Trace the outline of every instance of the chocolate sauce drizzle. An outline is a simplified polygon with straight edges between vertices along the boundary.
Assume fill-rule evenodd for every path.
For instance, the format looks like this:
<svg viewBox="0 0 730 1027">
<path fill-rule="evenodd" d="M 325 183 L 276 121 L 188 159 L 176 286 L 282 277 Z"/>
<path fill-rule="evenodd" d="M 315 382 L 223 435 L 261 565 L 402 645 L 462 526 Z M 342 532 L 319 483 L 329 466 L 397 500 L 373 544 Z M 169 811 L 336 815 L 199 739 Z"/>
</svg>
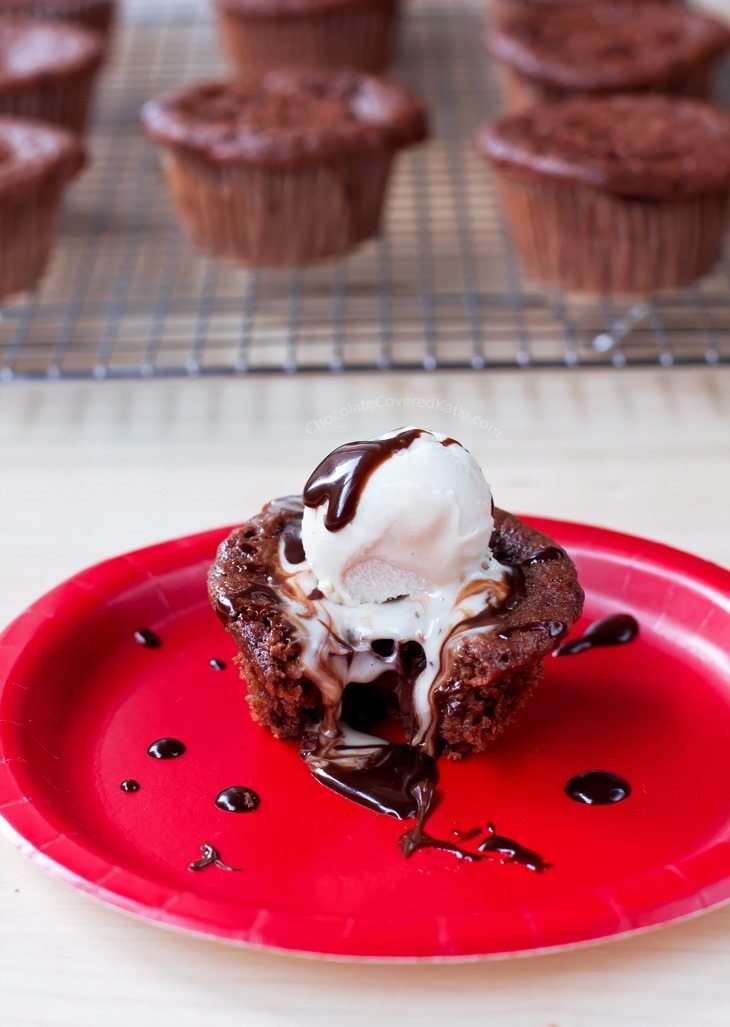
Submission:
<svg viewBox="0 0 730 1027">
<path fill-rule="evenodd" d="M 331 452 L 318 466 L 307 481 L 303 491 L 304 506 L 315 508 L 326 502 L 327 506 L 324 518 L 325 528 L 333 533 L 339 531 L 352 521 L 356 513 L 361 494 L 370 477 L 378 467 L 394 454 L 408 448 L 414 440 L 423 434 L 423 429 L 408 429 L 388 438 L 347 443 Z"/>
<path fill-rule="evenodd" d="M 350 755 L 356 751 L 356 746 L 348 747 L 347 754 L 339 753 L 335 747 L 320 753 L 314 747 L 307 749 L 306 741 L 302 751 L 314 777 L 327 787 L 371 810 L 403 820 L 418 816 L 426 793 L 433 795 L 439 777 L 435 759 L 419 748 L 401 743 L 387 743 L 362 756 Z"/>
<path fill-rule="evenodd" d="M 229 865 L 223 861 L 218 850 L 210 842 L 203 842 L 200 846 L 202 857 L 189 863 L 187 869 L 193 872 L 201 871 L 213 866 L 225 871 L 234 872 L 239 872 L 242 868 Z"/>
<path fill-rule="evenodd" d="M 590 625 L 582 636 L 562 644 L 554 653 L 555 656 L 562 656 L 575 655 L 599 647 L 609 647 L 626 644 L 634 640 L 639 632 L 639 624 L 632 615 L 624 613 L 609 616 L 599 620 Z"/>
<path fill-rule="evenodd" d="M 287 525 L 282 534 L 284 553 L 286 559 L 289 564 L 296 565 L 303 563 L 306 557 L 303 545 L 301 533 L 302 522 L 301 517 L 294 517 Z"/>
<path fill-rule="evenodd" d="M 260 805 L 260 797 L 253 789 L 243 786 L 231 786 L 221 791 L 215 801 L 215 805 L 220 809 L 227 812 L 246 813 L 255 811 Z"/>
<path fill-rule="evenodd" d="M 176 758 L 182 756 L 186 750 L 186 746 L 179 739 L 165 737 L 157 740 L 150 744 L 147 750 L 147 754 L 151 757 L 164 760 Z"/>
<path fill-rule="evenodd" d="M 120 787 L 121 790 L 126 793 L 134 793 L 139 791 L 141 787 L 140 783 L 134 779 L 126 779 L 121 782 Z"/>
<path fill-rule="evenodd" d="M 158 649 L 162 644 L 161 639 L 157 633 L 146 627 L 141 627 L 134 631 L 134 639 L 141 646 L 152 649 Z"/>
<path fill-rule="evenodd" d="M 552 866 L 540 854 L 508 837 L 496 834 L 494 825 L 490 822 L 487 826 L 487 836 L 478 847 L 478 851 L 489 858 L 494 858 L 501 863 L 517 863 L 536 873 L 542 873 Z"/>
<path fill-rule="evenodd" d="M 631 787 L 628 781 L 613 772 L 600 770 L 593 770 L 578 774 L 571 778 L 565 786 L 565 793 L 576 802 L 589 805 L 608 805 L 620 802 L 628 798 L 631 794 Z"/>
</svg>

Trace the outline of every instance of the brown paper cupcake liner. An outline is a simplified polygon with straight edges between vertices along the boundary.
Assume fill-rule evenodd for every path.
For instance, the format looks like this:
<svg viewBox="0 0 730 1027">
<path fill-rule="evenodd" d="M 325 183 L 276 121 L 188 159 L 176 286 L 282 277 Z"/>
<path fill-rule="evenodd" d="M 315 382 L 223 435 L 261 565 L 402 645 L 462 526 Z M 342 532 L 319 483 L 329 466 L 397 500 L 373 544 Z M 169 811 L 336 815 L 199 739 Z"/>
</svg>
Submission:
<svg viewBox="0 0 730 1027">
<path fill-rule="evenodd" d="M 200 159 L 178 152 L 169 152 L 163 161 L 170 190 L 187 233 L 194 243 L 213 255 L 253 265 L 290 266 L 338 257 L 378 233 L 392 159 L 392 155 L 346 157 L 310 167 L 283 169 L 248 167 L 215 168 Z"/>
<path fill-rule="evenodd" d="M 398 29 L 398 0 L 371 0 L 356 5 L 289 16 L 279 14 L 269 17 L 247 17 L 218 4 L 217 9 L 218 24 L 223 47 L 235 68 L 244 73 L 260 73 L 280 65 L 293 65 L 317 67 L 345 67 L 372 72 L 382 71 L 391 65 L 396 48 Z"/>
<path fill-rule="evenodd" d="M 578 291 L 602 294 L 650 294 L 660 290 L 687 286 L 710 271 L 720 258 L 728 217 L 730 196 L 726 190 L 679 200 L 655 201 L 625 199 L 584 186 L 518 179 L 498 170 L 497 179 L 503 206 L 519 259 L 527 274 L 545 283 Z"/>
<path fill-rule="evenodd" d="M 11 196 L 0 198 L 0 299 L 29 290 L 34 287 L 42 276 L 47 266 L 55 239 L 58 214 L 62 191 L 60 187 L 47 185 L 39 190 L 37 194 L 21 199 Z"/>
<path fill-rule="evenodd" d="M 79 134 L 83 133 L 88 125 L 93 95 L 94 82 L 97 70 L 96 66 L 71 76 L 65 75 L 55 81 L 0 90 L 0 115 L 10 115 L 42 121 L 69 129 Z"/>
<path fill-rule="evenodd" d="M 558 101 L 576 97 L 584 97 L 592 95 L 606 95 L 577 90 L 559 88 L 537 79 L 524 75 L 512 67 L 502 63 L 498 65 L 498 83 L 505 113 L 522 113 L 541 103 Z M 708 61 L 702 65 L 663 84 L 661 88 L 641 90 L 636 89 L 622 90 L 622 92 L 657 92 L 701 100 L 710 100 L 715 93 L 720 61 Z"/>
</svg>

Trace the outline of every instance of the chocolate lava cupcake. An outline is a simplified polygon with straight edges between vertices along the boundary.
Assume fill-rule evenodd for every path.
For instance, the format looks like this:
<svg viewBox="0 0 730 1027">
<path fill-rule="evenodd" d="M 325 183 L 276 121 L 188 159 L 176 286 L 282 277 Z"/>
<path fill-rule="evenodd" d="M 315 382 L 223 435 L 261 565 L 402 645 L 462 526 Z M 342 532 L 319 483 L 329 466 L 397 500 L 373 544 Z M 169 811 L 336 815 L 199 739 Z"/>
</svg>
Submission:
<svg viewBox="0 0 730 1027">
<path fill-rule="evenodd" d="M 11 17 L 39 18 L 78 24 L 107 36 L 110 32 L 114 22 L 116 5 L 115 0 L 0 0 L 0 17 Z"/>
<path fill-rule="evenodd" d="M 517 10 L 487 32 L 487 47 L 500 64 L 500 75 L 506 108 L 517 113 L 538 103 L 580 95 L 654 91 L 705 99 L 712 94 L 720 61 L 730 48 L 730 30 L 720 22 L 698 12 L 657 2 L 639 4 L 619 1 L 581 4 L 541 4 Z"/>
<path fill-rule="evenodd" d="M 83 155 L 77 137 L 71 133 L 45 125 L 19 119 L 0 117 L 0 300 L 7 296 L 32 288 L 42 276 L 50 255 L 55 235 L 58 210 L 64 189 L 82 167 Z"/>
<path fill-rule="evenodd" d="M 279 737 L 307 737 L 315 724 L 326 747 L 334 735 L 369 731 L 389 712 L 402 719 L 412 748 L 435 755 L 444 750 L 455 756 L 483 749 L 502 732 L 542 676 L 542 661 L 581 613 L 583 597 L 572 562 L 560 547 L 510 514 L 491 510 L 490 492 L 474 459 L 453 441 L 416 428 L 361 443 L 352 443 L 333 452 L 314 473 L 304 490 L 305 514 L 299 497 L 276 501 L 231 534 L 220 547 L 209 577 L 210 600 L 236 643 L 252 716 Z M 457 567 L 474 566 L 477 573 L 460 577 Z M 329 504 L 324 515 L 319 505 L 329 489 Z M 376 480 L 384 461 L 392 457 L 391 466 Z M 369 738 L 359 734 L 354 745 L 366 746 Z M 431 489 L 431 508 L 422 502 Z M 396 563 L 383 559 L 389 549 Z"/>
<path fill-rule="evenodd" d="M 425 107 L 399 86 L 349 71 L 285 71 L 273 72 L 253 81 L 215 81 L 182 88 L 146 105 L 142 116 L 148 135 L 164 148 L 164 169 L 178 213 L 191 239 L 211 254 L 256 265 L 294 265 L 341 255 L 378 233 L 392 161 L 398 151 L 427 137 Z"/>
<path fill-rule="evenodd" d="M 720 255 L 727 222 L 730 184 L 730 114 L 699 102 L 652 95 L 630 95 L 572 100 L 538 107 L 525 114 L 507 117 L 481 131 L 477 144 L 495 168 L 502 202 L 519 257 L 528 273 L 545 282 L 582 291 L 605 293 L 646 293 L 689 284 L 713 268 Z"/>
<path fill-rule="evenodd" d="M 278 66 L 292 65 L 316 68 L 351 68 L 362 71 L 377 72 L 386 69 L 392 61 L 397 37 L 399 0 L 214 0 L 222 43 L 234 66 L 243 74 L 262 73 Z"/>
<path fill-rule="evenodd" d="M 103 58 L 104 48 L 101 36 L 76 26 L 28 20 L 0 21 L 0 114 L 31 118 L 58 125 L 80 133 L 85 129 L 88 119 L 95 77 Z"/>
</svg>

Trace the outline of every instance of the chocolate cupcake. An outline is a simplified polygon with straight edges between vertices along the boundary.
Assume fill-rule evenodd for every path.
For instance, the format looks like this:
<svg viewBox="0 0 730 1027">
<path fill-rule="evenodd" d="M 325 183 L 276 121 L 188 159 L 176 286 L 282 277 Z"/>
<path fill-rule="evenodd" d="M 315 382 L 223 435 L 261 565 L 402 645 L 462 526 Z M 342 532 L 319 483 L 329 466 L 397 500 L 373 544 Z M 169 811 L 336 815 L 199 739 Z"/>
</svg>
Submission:
<svg viewBox="0 0 730 1027">
<path fill-rule="evenodd" d="M 0 117 L 0 299 L 33 287 L 43 274 L 50 255 L 55 235 L 58 210 L 64 189 L 83 165 L 83 154 L 76 136 L 66 131 L 20 119 Z"/>
<path fill-rule="evenodd" d="M 54 124 L 82 133 L 87 125 L 95 77 L 103 58 L 104 48 L 101 36 L 77 26 L 27 20 L 0 21 L 0 114 L 31 118 Z"/>
<path fill-rule="evenodd" d="M 142 116 L 148 135 L 165 149 L 164 165 L 170 189 L 181 220 L 192 240 L 211 254 L 255 265 L 293 265 L 339 256 L 378 233 L 392 161 L 398 151 L 427 137 L 426 115 L 423 104 L 399 86 L 349 71 L 325 72 L 284 70 L 250 81 L 216 81 L 184 87 L 146 105 Z"/>
<path fill-rule="evenodd" d="M 222 44 L 234 66 L 244 74 L 263 73 L 277 66 L 292 65 L 316 68 L 349 68 L 370 72 L 382 71 L 391 64 L 397 39 L 399 0 L 214 0 Z"/>
<path fill-rule="evenodd" d="M 582 95 L 654 91 L 705 99 L 712 94 L 720 61 L 730 48 L 730 30 L 714 18 L 686 9 L 655 2 L 640 3 L 622 1 L 600 2 L 581 4 L 537 4 L 514 11 L 487 32 L 487 47 L 498 61 L 505 104 L 509 111 L 520 112 L 538 103 Z"/>
<path fill-rule="evenodd" d="M 547 537 L 509 514 L 492 508 L 490 491 L 475 460 L 456 441 L 419 429 L 409 429 L 339 448 L 326 458 L 307 483 L 303 496 L 276 501 L 235 531 L 221 545 L 209 576 L 210 600 L 236 643 L 252 716 L 279 737 L 302 737 L 317 724 L 321 746 L 352 729 L 369 732 L 389 713 L 402 720 L 411 746 L 434 755 L 443 750 L 455 755 L 482 750 L 502 732 L 542 676 L 542 662 L 581 613 L 583 594 L 568 555 Z"/>
<path fill-rule="evenodd" d="M 0 17 L 40 18 L 55 21 L 76 23 L 106 36 L 110 33 L 115 19 L 116 4 L 115 0 L 0 0 Z"/>
<path fill-rule="evenodd" d="M 477 145 L 495 168 L 500 195 L 519 257 L 527 273 L 551 285 L 598 293 L 648 293 L 689 284 L 712 269 L 720 255 L 727 222 L 730 185 L 730 114 L 698 102 L 654 95 L 628 95 L 566 100 L 562 103 L 542 105 L 524 114 L 509 116 L 481 130 Z"/>
</svg>

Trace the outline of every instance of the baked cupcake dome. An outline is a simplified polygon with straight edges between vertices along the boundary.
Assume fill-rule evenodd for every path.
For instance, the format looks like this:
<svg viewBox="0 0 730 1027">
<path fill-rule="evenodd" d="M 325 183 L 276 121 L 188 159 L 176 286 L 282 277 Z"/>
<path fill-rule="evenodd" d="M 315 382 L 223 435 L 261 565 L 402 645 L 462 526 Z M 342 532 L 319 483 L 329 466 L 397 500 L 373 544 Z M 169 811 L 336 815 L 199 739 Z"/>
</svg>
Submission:
<svg viewBox="0 0 730 1027">
<path fill-rule="evenodd" d="M 75 23 L 106 35 L 111 31 L 116 14 L 116 0 L 0 0 L 0 19 L 9 16 L 16 17 L 41 18 L 50 20 Z"/>
<path fill-rule="evenodd" d="M 596 2 L 580 4 L 541 4 L 518 10 L 487 31 L 488 51 L 498 60 L 504 101 L 508 111 L 520 112 L 539 102 L 581 95 L 655 91 L 706 99 L 713 91 L 718 65 L 730 48 L 730 29 L 713 18 L 682 7 L 653 2 Z"/>
<path fill-rule="evenodd" d="M 282 70 L 251 81 L 223 80 L 184 87 L 146 105 L 141 116 L 149 136 L 163 147 L 166 176 L 179 216 L 193 241 L 214 255 L 257 265 L 294 265 L 341 255 L 378 232 L 392 160 L 399 149 L 422 141 L 428 132 L 423 104 L 400 86 L 353 72 Z"/>
<path fill-rule="evenodd" d="M 222 46 L 234 67 L 244 74 L 263 73 L 272 68 L 288 64 L 316 68 L 349 68 L 369 72 L 383 71 L 392 63 L 397 40 L 399 0 L 212 0 L 216 11 Z"/>
<path fill-rule="evenodd" d="M 510 116 L 482 129 L 477 140 L 481 152 L 493 164 L 503 206 L 521 262 L 528 274 L 549 284 L 592 293 L 648 293 L 689 284 L 711 270 L 720 255 L 727 222 L 730 191 L 730 115 L 703 103 L 657 95 L 633 95 L 580 98 L 539 106 L 524 114 Z"/>
<path fill-rule="evenodd" d="M 58 125 L 80 133 L 87 127 L 95 77 L 103 59 L 104 51 L 102 37 L 78 26 L 39 21 L 14 19 L 6 21 L 0 20 L 0 114 L 31 118 Z"/>
<path fill-rule="evenodd" d="M 58 210 L 64 189 L 83 166 L 83 153 L 77 137 L 69 132 L 34 122 L 0 116 L 0 299 L 32 288 L 42 276 L 50 256 L 55 235 Z"/>
<path fill-rule="evenodd" d="M 571 560 L 549 538 L 504 511 L 496 510 L 491 546 L 500 562 L 511 566 L 520 583 L 519 596 L 489 617 L 491 631 L 468 631 L 445 644 L 442 657 L 444 672 L 431 697 L 436 720 L 434 738 L 438 746 L 454 756 L 483 750 L 502 732 L 542 677 L 542 659 L 558 646 L 560 638 L 580 616 L 584 597 Z M 273 503 L 235 531 L 220 546 L 208 580 L 210 600 L 239 649 L 237 663 L 248 684 L 247 697 L 252 716 L 279 737 L 301 737 L 311 725 L 323 719 L 325 699 L 304 668 L 302 653 L 307 644 L 287 615 L 286 589 L 279 559 L 280 539 L 300 528 L 302 509 L 295 496 Z M 362 687 L 366 692 L 362 705 L 374 701 L 379 687 L 372 682 Z M 411 714 L 406 700 L 401 711 L 406 722 Z M 402 653 L 407 662 L 417 663 L 417 656 Z M 553 559 L 542 559 L 548 551 Z"/>
</svg>

